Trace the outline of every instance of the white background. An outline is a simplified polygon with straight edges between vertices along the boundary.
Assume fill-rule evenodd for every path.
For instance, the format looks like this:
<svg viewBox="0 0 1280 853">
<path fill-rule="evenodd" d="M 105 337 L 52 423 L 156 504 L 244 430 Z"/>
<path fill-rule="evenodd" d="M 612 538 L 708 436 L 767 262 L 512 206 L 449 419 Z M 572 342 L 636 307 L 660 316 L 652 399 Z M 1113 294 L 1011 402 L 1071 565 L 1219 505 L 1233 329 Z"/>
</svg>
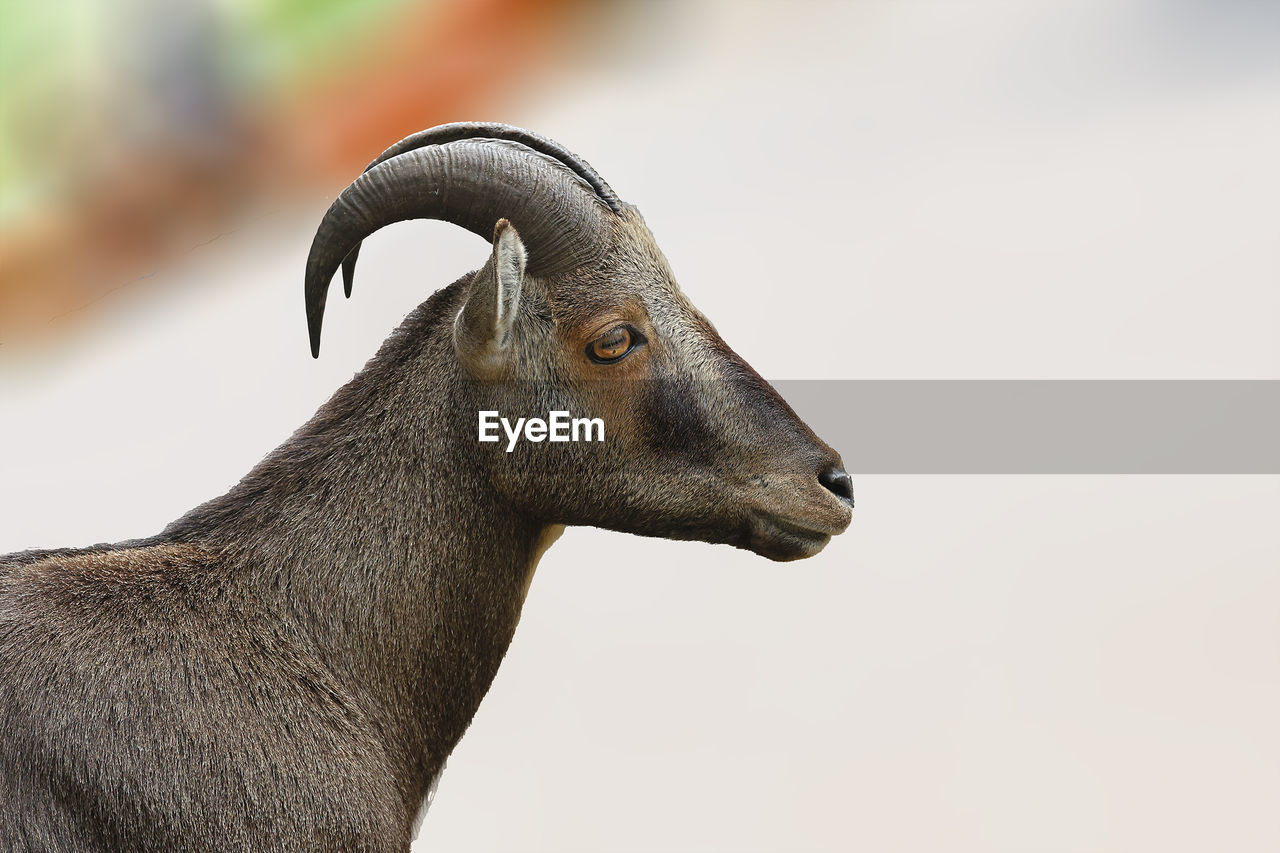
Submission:
<svg viewBox="0 0 1280 853">
<path fill-rule="evenodd" d="M 732 549 L 571 529 L 543 560 L 508 660 L 446 773 L 415 850 L 648 851 L 1273 851 L 1280 848 L 1280 535 L 1280 481 L 1275 477 L 871 477 L 855 473 L 855 525 L 814 560 L 780 566 Z M 769 378 L 1280 378 L 1280 21 L 1273 5 L 1244 2 L 725 3 L 639 4 L 607 20 L 630 38 L 582 57 L 562 78 L 520 91 L 495 118 L 537 129 L 583 154 L 645 215 L 689 294 L 740 353 Z M 309 359 L 300 283 L 311 232 L 328 200 L 266 219 L 159 273 L 163 287 L 120 290 L 91 332 L 53 351 L 5 355 L 0 370 L 0 552 L 145 536 L 234 482 L 358 368 L 413 304 L 484 260 L 484 242 L 443 224 L 402 223 L 367 241 L 355 299 L 330 301 L 322 360 Z"/>
</svg>

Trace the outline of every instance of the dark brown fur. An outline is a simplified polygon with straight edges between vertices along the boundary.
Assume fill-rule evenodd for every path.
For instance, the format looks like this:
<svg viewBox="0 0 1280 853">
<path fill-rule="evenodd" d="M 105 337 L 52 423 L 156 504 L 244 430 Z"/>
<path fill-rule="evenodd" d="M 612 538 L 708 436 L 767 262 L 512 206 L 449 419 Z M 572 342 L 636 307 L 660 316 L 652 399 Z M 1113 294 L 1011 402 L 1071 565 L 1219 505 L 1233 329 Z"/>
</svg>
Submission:
<svg viewBox="0 0 1280 853">
<path fill-rule="evenodd" d="M 847 509 L 816 484 L 816 473 L 840 460 L 744 365 L 681 296 L 637 214 L 622 221 L 605 265 L 551 282 L 526 278 L 513 350 L 502 377 L 479 380 L 460 363 L 452 323 L 467 300 L 492 285 L 493 263 L 435 295 L 408 318 L 370 363 L 303 427 L 224 496 L 199 507 L 152 539 L 112 546 L 0 556 L 0 848 L 17 851 L 405 851 L 419 804 L 478 707 L 512 638 L 537 557 L 560 524 L 590 524 L 642 534 L 727 542 L 782 560 L 810 555 L 848 523 Z M 476 440 L 476 411 L 482 407 L 528 416 L 559 408 L 606 418 L 607 441 L 596 444 L 521 444 L 514 453 Z M 582 342 L 617 316 L 642 327 L 650 343 L 611 372 L 583 358 Z M 768 519 L 809 518 L 801 528 Z"/>
</svg>

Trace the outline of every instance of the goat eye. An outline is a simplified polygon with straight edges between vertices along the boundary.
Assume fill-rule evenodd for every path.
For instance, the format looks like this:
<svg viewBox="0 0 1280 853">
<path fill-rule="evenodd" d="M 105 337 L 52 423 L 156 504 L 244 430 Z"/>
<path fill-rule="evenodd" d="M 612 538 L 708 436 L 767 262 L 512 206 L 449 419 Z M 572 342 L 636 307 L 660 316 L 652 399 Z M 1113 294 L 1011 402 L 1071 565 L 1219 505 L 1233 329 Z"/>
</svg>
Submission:
<svg viewBox="0 0 1280 853">
<path fill-rule="evenodd" d="M 587 349 L 587 356 L 596 363 L 612 363 L 620 360 L 630 352 L 641 340 L 640 336 L 627 326 L 618 326 L 591 342 Z"/>
</svg>

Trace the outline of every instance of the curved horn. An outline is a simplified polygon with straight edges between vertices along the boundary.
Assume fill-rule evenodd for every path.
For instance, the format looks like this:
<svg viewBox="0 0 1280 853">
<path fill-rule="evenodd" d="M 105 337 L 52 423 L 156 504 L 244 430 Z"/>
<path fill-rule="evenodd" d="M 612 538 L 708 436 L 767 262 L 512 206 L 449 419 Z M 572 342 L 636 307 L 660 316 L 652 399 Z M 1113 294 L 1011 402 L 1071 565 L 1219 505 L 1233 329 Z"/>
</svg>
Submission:
<svg viewBox="0 0 1280 853">
<path fill-rule="evenodd" d="M 607 235 L 606 216 L 612 211 L 589 183 L 558 160 L 515 141 L 469 138 L 403 151 L 377 163 L 348 186 L 332 204 L 319 226 L 308 257 L 305 286 L 306 308 L 313 356 L 318 357 L 320 334 L 328 287 L 335 272 L 367 236 L 386 225 L 409 219 L 428 218 L 445 220 L 491 240 L 494 224 L 500 217 L 512 221 L 529 250 L 529 271 L 542 275 L 564 272 L 590 262 L 603 251 Z"/>
<path fill-rule="evenodd" d="M 616 214 L 622 214 L 621 202 L 612 189 L 587 162 L 553 140 L 512 125 L 487 122 L 457 122 L 437 126 L 412 134 L 388 148 L 366 166 L 366 172 L 383 162 L 406 152 L 433 145 L 440 145 L 467 139 L 493 139 L 517 142 L 539 153 L 557 160 L 584 180 L 601 200 Z M 344 292 L 347 299 L 351 296 L 354 279 L 354 272 L 360 249 L 359 242 L 342 261 Z"/>
</svg>

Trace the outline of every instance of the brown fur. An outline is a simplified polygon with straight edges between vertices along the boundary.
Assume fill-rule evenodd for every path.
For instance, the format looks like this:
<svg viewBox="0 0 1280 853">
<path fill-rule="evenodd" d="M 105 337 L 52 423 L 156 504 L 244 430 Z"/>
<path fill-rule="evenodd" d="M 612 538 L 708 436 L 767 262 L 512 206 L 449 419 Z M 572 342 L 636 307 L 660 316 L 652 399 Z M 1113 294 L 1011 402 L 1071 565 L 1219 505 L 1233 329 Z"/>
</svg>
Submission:
<svg viewBox="0 0 1280 853">
<path fill-rule="evenodd" d="M 535 564 L 564 524 L 590 524 L 634 533 L 729 543 L 781 560 L 809 556 L 849 523 L 848 506 L 817 484 L 817 474 L 840 460 L 722 340 L 683 296 L 639 215 L 628 209 L 602 262 L 549 281 L 525 276 L 512 341 L 498 362 L 471 359 L 473 345 L 455 341 L 454 321 L 466 303 L 493 295 L 496 259 L 437 294 L 410 315 L 359 375 L 227 494 L 196 509 L 152 539 L 112 546 L 0 556 L 0 837 L 14 851 L 405 851 L 418 805 L 475 713 L 513 636 Z M 478 409 L 530 416 L 561 408 L 607 422 L 604 443 L 519 444 L 513 452 L 475 440 Z M 583 354 L 591 338 L 619 322 L 631 322 L 648 342 L 616 365 L 593 364 Z"/>
</svg>

